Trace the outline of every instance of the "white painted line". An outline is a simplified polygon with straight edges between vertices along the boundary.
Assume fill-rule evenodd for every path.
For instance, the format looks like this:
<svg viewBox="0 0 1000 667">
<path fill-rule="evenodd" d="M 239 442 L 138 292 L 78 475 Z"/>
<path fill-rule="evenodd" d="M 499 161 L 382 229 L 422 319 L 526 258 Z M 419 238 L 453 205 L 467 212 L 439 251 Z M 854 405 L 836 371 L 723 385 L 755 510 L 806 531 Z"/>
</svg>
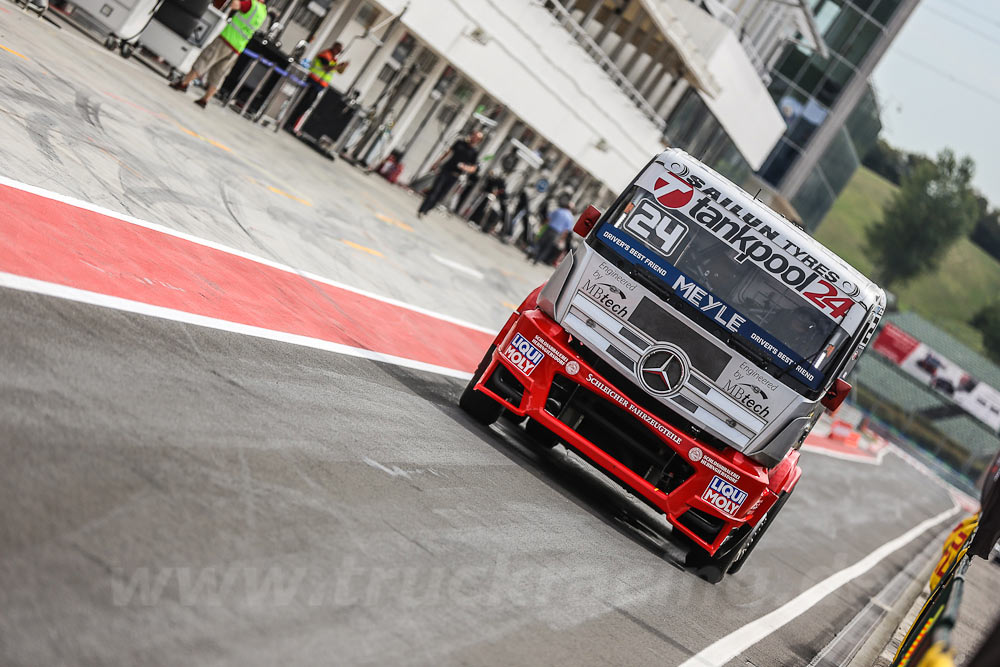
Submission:
<svg viewBox="0 0 1000 667">
<path fill-rule="evenodd" d="M 102 215 L 127 223 L 162 233 L 249 260 L 312 280 L 444 321 L 488 334 L 495 334 L 497 330 L 472 323 L 338 282 L 313 273 L 298 270 L 290 266 L 283 264 L 155 223 L 146 221 L 130 216 L 84 201 L 0 176 L 0 185 L 6 186 Z"/>
<path fill-rule="evenodd" d="M 956 504 L 950 509 L 922 522 L 902 535 L 883 545 L 855 564 L 831 575 L 773 611 L 716 641 L 680 665 L 680 667 L 716 667 L 724 664 L 735 658 L 752 646 L 807 611 L 831 593 L 869 571 L 884 559 L 909 543 L 926 531 L 958 513 L 960 508 Z"/>
<path fill-rule="evenodd" d="M 449 259 L 441 257 L 435 254 L 431 254 L 431 257 L 436 261 L 448 267 L 472 276 L 480 280 L 484 279 L 485 276 L 479 271 Z"/>
<path fill-rule="evenodd" d="M 189 313 L 183 311 L 151 305 L 139 302 L 0 272 L 0 287 L 4 287 L 147 316 L 277 341 L 390 364 L 411 369 L 467 380 L 472 378 L 471 373 L 436 365 L 310 337 L 287 333 Z"/>
<path fill-rule="evenodd" d="M 873 456 L 868 456 L 856 455 L 832 450 L 819 446 L 803 444 L 801 449 L 808 452 L 823 455 L 832 458 L 859 463 L 873 465 L 881 465 L 884 458 L 888 450 L 888 447 L 882 449 Z"/>
</svg>

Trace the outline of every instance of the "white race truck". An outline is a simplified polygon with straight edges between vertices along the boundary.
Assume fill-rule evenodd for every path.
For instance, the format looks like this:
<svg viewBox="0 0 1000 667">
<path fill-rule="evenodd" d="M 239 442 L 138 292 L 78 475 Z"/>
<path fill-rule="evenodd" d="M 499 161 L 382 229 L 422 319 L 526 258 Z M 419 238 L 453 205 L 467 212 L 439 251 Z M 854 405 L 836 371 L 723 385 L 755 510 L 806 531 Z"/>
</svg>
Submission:
<svg viewBox="0 0 1000 667">
<path fill-rule="evenodd" d="M 824 409 L 836 410 L 851 388 L 844 380 L 871 337 L 884 311 L 885 295 L 881 289 L 789 221 L 681 150 L 668 150 L 650 161 L 604 215 L 591 206 L 580 216 L 574 231 L 586 240 L 560 264 L 547 283 L 529 295 L 499 333 L 460 399 L 460 405 L 481 423 L 492 423 L 504 409 L 529 419 L 527 429 L 548 445 L 562 442 L 664 516 L 689 549 L 688 561 L 702 577 L 714 582 L 739 569 L 800 478 L 799 447 Z"/>
</svg>

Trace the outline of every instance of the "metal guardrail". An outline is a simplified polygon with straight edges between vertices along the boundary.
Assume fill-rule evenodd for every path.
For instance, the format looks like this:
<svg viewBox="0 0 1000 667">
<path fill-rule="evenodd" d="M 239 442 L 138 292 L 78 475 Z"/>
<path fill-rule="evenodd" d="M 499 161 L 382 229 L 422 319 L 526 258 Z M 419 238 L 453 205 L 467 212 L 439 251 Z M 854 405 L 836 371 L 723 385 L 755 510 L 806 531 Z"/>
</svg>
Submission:
<svg viewBox="0 0 1000 667">
<path fill-rule="evenodd" d="M 287 113 L 293 108 L 294 102 L 298 100 L 307 83 L 305 77 L 292 71 L 296 64 L 291 62 L 285 67 L 280 66 L 276 63 L 249 49 L 245 49 L 243 53 L 253 61 L 246 69 L 224 102 L 224 106 L 228 107 L 254 71 L 259 65 L 267 69 L 243 106 L 244 114 L 249 114 L 249 110 L 272 74 L 277 74 L 278 78 L 264 99 L 260 102 L 257 112 L 249 117 L 255 122 L 260 122 L 266 112 L 271 99 L 277 94 L 281 86 L 288 82 L 294 84 L 298 89 L 289 104 L 284 105 L 277 117 L 273 120 L 276 132 Z"/>
</svg>

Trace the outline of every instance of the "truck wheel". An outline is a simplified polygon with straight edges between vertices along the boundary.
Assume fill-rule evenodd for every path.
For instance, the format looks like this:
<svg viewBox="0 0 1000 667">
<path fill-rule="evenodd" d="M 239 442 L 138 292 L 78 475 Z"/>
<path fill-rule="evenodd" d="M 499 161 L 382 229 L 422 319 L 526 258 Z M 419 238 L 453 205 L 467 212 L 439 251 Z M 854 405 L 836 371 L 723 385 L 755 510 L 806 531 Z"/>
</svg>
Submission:
<svg viewBox="0 0 1000 667">
<path fill-rule="evenodd" d="M 526 425 L 525 430 L 533 442 L 545 448 L 553 448 L 559 441 L 558 436 L 546 428 L 540 423 L 534 419 L 529 418 Z"/>
<path fill-rule="evenodd" d="M 495 346 L 491 346 L 477 368 L 472 378 L 460 397 L 459 406 L 476 421 L 484 425 L 490 425 L 498 419 L 503 409 L 501 405 L 486 395 L 474 389 L 475 385 L 491 362 Z"/>
<path fill-rule="evenodd" d="M 504 410 L 501 415 L 500 419 L 514 426 L 518 426 L 524 421 L 525 417 L 512 412 L 508 410 Z"/>
<path fill-rule="evenodd" d="M 689 567 L 693 567 L 696 575 L 713 584 L 720 583 L 726 574 L 735 574 L 742 568 L 754 548 L 789 496 L 791 492 L 786 492 L 781 494 L 773 507 L 738 545 L 734 546 L 723 553 L 719 552 L 713 557 L 698 547 L 692 545 L 692 550 L 688 552 L 685 563 Z"/>
<path fill-rule="evenodd" d="M 735 574 L 741 569 L 748 558 L 750 554 L 759 542 L 764 533 L 789 497 L 791 492 L 783 492 L 773 506 L 753 530 L 747 540 L 740 548 L 733 563 L 728 570 L 728 574 Z"/>
</svg>

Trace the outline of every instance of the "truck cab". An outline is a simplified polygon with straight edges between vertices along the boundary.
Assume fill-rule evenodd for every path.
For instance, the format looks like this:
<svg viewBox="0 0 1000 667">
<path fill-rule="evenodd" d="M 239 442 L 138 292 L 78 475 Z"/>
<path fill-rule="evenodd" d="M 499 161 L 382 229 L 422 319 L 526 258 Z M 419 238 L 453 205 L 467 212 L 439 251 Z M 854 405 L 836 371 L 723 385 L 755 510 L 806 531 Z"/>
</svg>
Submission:
<svg viewBox="0 0 1000 667">
<path fill-rule="evenodd" d="M 738 570 L 801 476 L 798 449 L 824 409 L 836 409 L 851 387 L 843 380 L 871 338 L 885 307 L 885 292 L 793 224 L 685 152 L 671 149 L 652 159 L 603 215 L 592 207 L 581 215 L 575 230 L 586 241 L 562 261 L 547 283 L 530 295 L 502 329 L 462 396 L 461 407 L 485 424 L 495 420 L 503 410 L 528 418 L 528 429 L 549 445 L 560 441 L 659 512 L 691 550 L 688 559 L 709 581 Z"/>
</svg>

